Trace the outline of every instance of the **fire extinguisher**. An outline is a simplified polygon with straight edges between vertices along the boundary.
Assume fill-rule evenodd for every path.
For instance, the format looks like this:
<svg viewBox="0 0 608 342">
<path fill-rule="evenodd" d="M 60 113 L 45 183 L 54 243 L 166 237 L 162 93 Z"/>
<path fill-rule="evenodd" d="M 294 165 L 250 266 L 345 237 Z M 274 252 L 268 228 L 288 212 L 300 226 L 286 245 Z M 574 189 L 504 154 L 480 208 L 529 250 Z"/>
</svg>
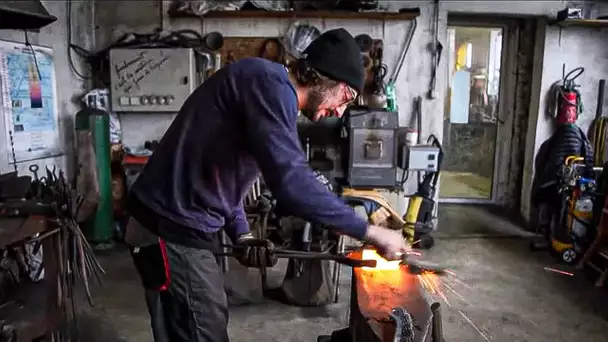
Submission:
<svg viewBox="0 0 608 342">
<path fill-rule="evenodd" d="M 555 99 L 555 106 L 552 112 L 558 124 L 575 123 L 578 117 L 583 111 L 583 105 L 578 88 L 581 86 L 574 82 L 584 71 L 584 67 L 579 67 L 572 70 L 567 74 L 565 74 L 565 66 L 564 64 L 563 76 L 561 82 L 556 83 L 553 88 L 553 91 Z"/>
</svg>

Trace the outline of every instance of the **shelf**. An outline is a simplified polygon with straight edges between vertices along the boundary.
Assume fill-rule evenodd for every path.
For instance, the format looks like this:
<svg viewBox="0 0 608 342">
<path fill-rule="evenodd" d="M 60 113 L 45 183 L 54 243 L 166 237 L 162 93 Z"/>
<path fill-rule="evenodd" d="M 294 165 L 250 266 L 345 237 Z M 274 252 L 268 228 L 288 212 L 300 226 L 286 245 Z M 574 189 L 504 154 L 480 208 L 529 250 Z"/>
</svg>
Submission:
<svg viewBox="0 0 608 342">
<path fill-rule="evenodd" d="M 248 10 L 240 11 L 211 11 L 202 16 L 202 18 L 245 19 L 293 19 L 297 18 L 318 19 L 337 19 L 366 20 L 412 20 L 420 15 L 420 8 L 409 8 L 407 9 L 402 9 L 401 12 L 379 12 L 375 11 L 363 12 L 331 11 L 304 11 L 300 12 L 288 11 L 268 11 L 256 10 L 252 11 Z M 199 17 L 194 14 L 170 11 L 169 16 L 173 18 L 184 17 Z"/>
<path fill-rule="evenodd" d="M 562 27 L 587 27 L 604 28 L 608 28 L 608 19 L 568 19 L 564 20 L 551 22 L 553 23 L 550 24 Z"/>
</svg>

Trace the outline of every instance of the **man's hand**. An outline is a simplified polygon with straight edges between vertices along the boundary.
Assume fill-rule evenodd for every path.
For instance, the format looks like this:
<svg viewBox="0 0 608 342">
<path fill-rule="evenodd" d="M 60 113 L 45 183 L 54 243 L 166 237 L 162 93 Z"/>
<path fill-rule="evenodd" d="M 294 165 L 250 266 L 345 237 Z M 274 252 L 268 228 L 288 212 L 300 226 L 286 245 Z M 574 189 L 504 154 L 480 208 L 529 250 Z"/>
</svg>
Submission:
<svg viewBox="0 0 608 342">
<path fill-rule="evenodd" d="M 240 264 L 246 267 L 258 268 L 267 267 L 272 267 L 276 265 L 279 259 L 273 254 L 274 246 L 270 241 L 255 238 L 251 233 L 247 233 L 240 236 L 237 241 L 237 245 L 240 247 L 235 251 L 238 253 L 237 260 Z"/>
<path fill-rule="evenodd" d="M 388 260 L 399 260 L 410 248 L 407 244 L 403 236 L 401 231 L 388 229 L 380 226 L 371 225 L 368 228 L 365 240 L 375 246 L 383 257 Z"/>
</svg>

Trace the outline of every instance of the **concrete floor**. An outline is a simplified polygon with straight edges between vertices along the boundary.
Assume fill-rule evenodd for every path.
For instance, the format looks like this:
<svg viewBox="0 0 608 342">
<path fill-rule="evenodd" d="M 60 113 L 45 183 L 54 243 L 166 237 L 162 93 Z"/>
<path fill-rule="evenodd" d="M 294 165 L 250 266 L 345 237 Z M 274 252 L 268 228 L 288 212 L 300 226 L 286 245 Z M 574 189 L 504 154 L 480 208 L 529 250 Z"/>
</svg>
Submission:
<svg viewBox="0 0 608 342">
<path fill-rule="evenodd" d="M 442 171 L 440 181 L 439 194 L 440 198 L 455 198 L 478 199 L 488 199 L 491 197 L 492 187 L 492 181 L 491 177 L 484 176 L 473 172 L 464 172 Z"/>
<path fill-rule="evenodd" d="M 425 254 L 434 261 L 441 261 L 450 266 L 464 284 L 451 281 L 454 289 L 462 298 L 446 292 L 450 306 L 445 304 L 443 324 L 446 341 L 532 341 L 537 342 L 578 341 L 593 342 L 607 341 L 608 321 L 608 297 L 605 292 L 594 288 L 592 282 L 585 275 L 565 276 L 543 270 L 546 266 L 569 270 L 558 264 L 545 252 L 529 252 L 526 235 L 512 223 L 484 209 L 471 207 L 456 207 L 443 205 L 440 212 L 441 226 L 437 234 L 437 245 Z M 146 310 L 138 280 L 127 253 L 122 249 L 99 256 L 107 270 L 106 283 L 95 294 L 97 304 L 93 309 L 83 304 L 81 308 L 80 322 L 83 341 L 94 342 L 130 341 L 135 342 L 151 341 Z M 324 308 L 297 308 L 263 300 L 257 304 L 231 307 L 230 335 L 233 341 L 316 341 L 316 336 L 343 326 L 347 323 L 347 299 L 345 294 L 341 303 Z M 230 282 L 244 284 L 242 271 L 233 273 Z M 250 272 L 248 281 L 255 283 L 256 274 Z M 255 301 L 255 289 L 245 296 Z M 347 280 L 341 293 L 348 294 Z"/>
</svg>

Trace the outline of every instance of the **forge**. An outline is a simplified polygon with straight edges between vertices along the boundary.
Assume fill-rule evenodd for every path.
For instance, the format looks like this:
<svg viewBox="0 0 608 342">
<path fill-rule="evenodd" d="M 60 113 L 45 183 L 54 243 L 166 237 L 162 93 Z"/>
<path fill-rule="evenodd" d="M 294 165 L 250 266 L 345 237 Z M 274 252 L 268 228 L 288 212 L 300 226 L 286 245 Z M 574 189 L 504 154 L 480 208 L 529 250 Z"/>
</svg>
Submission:
<svg viewBox="0 0 608 342">
<path fill-rule="evenodd" d="M 400 266 L 398 262 L 385 262 L 380 258 L 377 268 L 353 268 L 350 305 L 349 327 L 332 332 L 331 335 L 319 336 L 318 342 L 443 342 L 441 323 L 440 307 L 439 303 L 433 303 L 431 298 L 427 293 L 418 275 L 410 273 L 406 266 Z M 362 255 L 367 251 L 358 251 L 351 254 L 353 258 L 370 259 L 370 254 Z"/>
</svg>

